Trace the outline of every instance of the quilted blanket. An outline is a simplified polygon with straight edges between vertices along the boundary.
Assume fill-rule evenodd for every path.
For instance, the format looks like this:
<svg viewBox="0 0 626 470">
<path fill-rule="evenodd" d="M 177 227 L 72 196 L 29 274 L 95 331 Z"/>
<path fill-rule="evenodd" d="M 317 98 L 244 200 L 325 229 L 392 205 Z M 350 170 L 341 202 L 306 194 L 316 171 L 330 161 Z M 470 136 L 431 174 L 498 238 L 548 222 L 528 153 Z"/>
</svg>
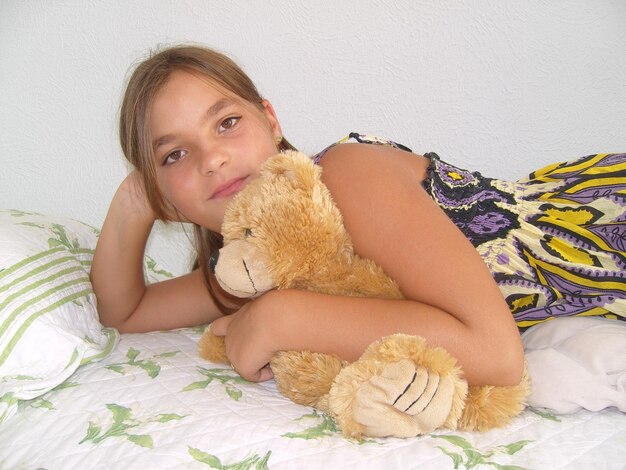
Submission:
<svg viewBox="0 0 626 470">
<path fill-rule="evenodd" d="M 104 360 L 83 365 L 60 385 L 37 398 L 20 402 L 16 413 L 0 425 L 0 469 L 7 469 L 192 469 L 225 468 L 236 469 L 381 469 L 402 468 L 471 469 L 475 468 L 548 469 L 624 468 L 626 460 L 626 415 L 613 408 L 598 412 L 580 411 L 568 416 L 557 416 L 540 409 L 529 408 L 508 427 L 483 433 L 438 432 L 412 439 L 367 439 L 361 443 L 343 438 L 332 420 L 310 408 L 293 404 L 278 394 L 273 382 L 259 384 L 246 382 L 227 366 L 208 363 L 198 357 L 197 346 L 201 328 L 163 332 L 122 335 L 116 349 Z"/>
</svg>

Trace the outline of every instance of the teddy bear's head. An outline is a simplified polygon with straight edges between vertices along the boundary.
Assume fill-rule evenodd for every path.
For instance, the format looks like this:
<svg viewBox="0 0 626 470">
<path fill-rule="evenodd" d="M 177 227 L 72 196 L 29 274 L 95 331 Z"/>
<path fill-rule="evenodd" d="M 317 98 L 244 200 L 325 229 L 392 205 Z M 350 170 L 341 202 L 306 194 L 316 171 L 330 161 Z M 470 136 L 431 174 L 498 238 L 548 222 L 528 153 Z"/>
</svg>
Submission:
<svg viewBox="0 0 626 470">
<path fill-rule="evenodd" d="M 313 164 L 310 158 L 296 151 L 289 151 L 272 157 L 263 164 L 259 177 L 250 183 L 233 199 L 226 211 L 222 228 L 225 246 L 214 255 L 211 267 L 222 288 L 231 294 L 243 298 L 256 297 L 269 290 L 276 288 L 309 288 L 311 280 L 341 264 L 343 259 L 348 264 L 353 254 L 352 244 L 343 224 L 341 214 L 334 204 L 328 190 L 321 180 L 321 168 Z"/>
</svg>

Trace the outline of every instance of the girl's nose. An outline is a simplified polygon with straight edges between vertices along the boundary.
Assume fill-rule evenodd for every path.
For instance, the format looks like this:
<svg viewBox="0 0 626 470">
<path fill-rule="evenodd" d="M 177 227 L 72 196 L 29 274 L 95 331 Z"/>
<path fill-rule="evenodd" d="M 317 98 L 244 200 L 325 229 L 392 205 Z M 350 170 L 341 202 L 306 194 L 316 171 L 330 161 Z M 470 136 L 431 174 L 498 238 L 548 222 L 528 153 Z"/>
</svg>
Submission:
<svg viewBox="0 0 626 470">
<path fill-rule="evenodd" d="M 215 147 L 211 148 L 203 149 L 203 151 L 200 163 L 200 170 L 202 174 L 207 175 L 214 173 L 219 170 L 222 166 L 228 162 L 229 158 L 225 150 Z"/>
</svg>

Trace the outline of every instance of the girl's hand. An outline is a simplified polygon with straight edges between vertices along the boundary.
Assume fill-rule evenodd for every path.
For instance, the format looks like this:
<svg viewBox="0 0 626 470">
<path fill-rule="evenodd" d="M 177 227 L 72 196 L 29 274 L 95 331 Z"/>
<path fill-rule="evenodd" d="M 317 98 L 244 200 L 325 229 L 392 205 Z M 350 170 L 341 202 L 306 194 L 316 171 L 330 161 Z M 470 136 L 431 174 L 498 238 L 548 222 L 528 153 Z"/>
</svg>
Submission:
<svg viewBox="0 0 626 470">
<path fill-rule="evenodd" d="M 131 214 L 135 214 L 155 222 L 158 218 L 147 197 L 143 179 L 137 170 L 133 170 L 121 183 L 116 196 L 121 198 L 123 202 L 125 211 Z M 166 219 L 171 221 L 190 222 L 172 206 L 166 201 L 163 209 Z"/>
<path fill-rule="evenodd" d="M 156 216 L 147 198 L 142 178 L 136 169 L 127 175 L 120 185 L 113 201 L 117 200 L 124 214 L 131 214 L 139 216 L 144 219 L 152 221 L 156 220 Z"/>
<path fill-rule="evenodd" d="M 275 351 L 271 348 L 270 343 L 272 329 L 267 315 L 268 307 L 272 302 L 274 292 L 269 292 L 263 296 L 245 305 L 236 313 L 214 320 L 211 324 L 211 331 L 217 336 L 225 337 L 226 353 L 233 368 L 245 379 L 255 382 L 270 380 L 273 376 L 269 363 Z"/>
</svg>

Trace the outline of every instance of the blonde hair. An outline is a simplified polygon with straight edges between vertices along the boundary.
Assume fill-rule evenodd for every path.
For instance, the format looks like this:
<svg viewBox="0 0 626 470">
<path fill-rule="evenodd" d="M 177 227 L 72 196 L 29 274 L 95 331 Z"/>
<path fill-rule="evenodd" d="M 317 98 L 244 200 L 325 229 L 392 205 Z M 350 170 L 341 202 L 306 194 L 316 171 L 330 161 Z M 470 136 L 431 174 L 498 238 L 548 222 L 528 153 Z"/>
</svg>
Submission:
<svg viewBox="0 0 626 470">
<path fill-rule="evenodd" d="M 135 68 L 128 81 L 120 109 L 119 133 L 120 143 L 125 157 L 138 171 L 142 178 L 148 200 L 157 217 L 163 221 L 168 221 L 167 210 L 168 204 L 157 184 L 155 162 L 148 123 L 152 105 L 157 94 L 175 71 L 185 71 L 206 78 L 242 99 L 262 108 L 262 98 L 253 82 L 235 62 L 223 54 L 208 48 L 191 45 L 182 45 L 167 48 L 152 54 Z M 221 235 L 195 224 L 195 236 L 198 255 L 194 268 L 199 266 L 204 275 L 207 287 L 217 306 L 224 314 L 234 310 L 225 307 L 215 296 L 215 292 L 218 287 L 208 268 L 211 253 L 223 245 Z M 278 146 L 280 150 L 295 149 L 287 140 L 283 139 Z"/>
</svg>

